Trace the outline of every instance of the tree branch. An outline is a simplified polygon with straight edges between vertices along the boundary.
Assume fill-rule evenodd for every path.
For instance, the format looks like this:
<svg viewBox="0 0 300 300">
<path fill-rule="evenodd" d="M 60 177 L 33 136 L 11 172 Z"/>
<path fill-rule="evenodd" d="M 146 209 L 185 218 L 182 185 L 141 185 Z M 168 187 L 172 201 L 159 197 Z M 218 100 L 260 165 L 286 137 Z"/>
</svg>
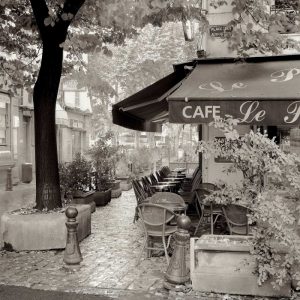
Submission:
<svg viewBox="0 0 300 300">
<path fill-rule="evenodd" d="M 68 28 L 72 21 L 75 17 L 79 10 L 85 2 L 85 0 L 65 0 L 64 5 L 61 11 L 57 14 L 58 20 L 54 28 L 56 33 L 57 39 L 60 43 L 64 42 L 67 36 L 68 30 Z"/>
<path fill-rule="evenodd" d="M 78 12 L 79 10 L 85 2 L 85 0 L 65 0 L 65 2 L 62 10 L 60 16 L 60 20 L 61 25 L 65 27 L 67 29 L 70 24 Z M 66 20 L 63 20 L 62 17 L 63 14 L 67 14 L 65 15 L 72 14 L 73 16 L 73 17 Z"/>
</svg>

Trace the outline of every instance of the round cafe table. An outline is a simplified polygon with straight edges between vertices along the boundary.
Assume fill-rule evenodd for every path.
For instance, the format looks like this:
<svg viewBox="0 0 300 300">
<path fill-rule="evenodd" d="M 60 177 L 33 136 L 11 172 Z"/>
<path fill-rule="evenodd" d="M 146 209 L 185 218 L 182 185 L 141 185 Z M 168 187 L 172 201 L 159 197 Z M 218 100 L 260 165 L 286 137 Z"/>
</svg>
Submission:
<svg viewBox="0 0 300 300">
<path fill-rule="evenodd" d="M 151 203 L 160 205 L 165 207 L 175 212 L 180 213 L 184 213 L 185 215 L 188 206 L 180 196 L 174 193 L 166 192 L 163 192 L 155 194 L 151 197 L 149 197 L 149 202 Z"/>
</svg>

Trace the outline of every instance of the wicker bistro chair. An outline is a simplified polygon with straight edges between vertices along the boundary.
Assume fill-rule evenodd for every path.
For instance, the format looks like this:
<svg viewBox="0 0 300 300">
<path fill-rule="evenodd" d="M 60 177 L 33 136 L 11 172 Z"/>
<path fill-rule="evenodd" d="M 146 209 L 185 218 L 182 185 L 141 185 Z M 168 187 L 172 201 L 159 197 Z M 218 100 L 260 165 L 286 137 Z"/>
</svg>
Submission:
<svg viewBox="0 0 300 300">
<path fill-rule="evenodd" d="M 144 176 L 146 177 L 142 177 L 141 179 L 144 190 L 148 196 L 152 196 L 155 192 L 155 190 L 151 187 L 151 183 L 149 179 L 147 178 L 149 177 Z"/>
<path fill-rule="evenodd" d="M 208 190 L 199 188 L 201 189 L 196 189 L 194 192 L 196 203 L 196 209 L 199 216 L 199 220 L 195 230 L 194 233 L 195 236 L 200 227 L 201 223 L 207 218 L 209 219 L 210 227 L 210 233 L 213 234 L 214 232 L 214 226 L 219 218 L 219 217 L 223 215 L 222 207 L 217 205 L 212 204 L 206 205 L 204 199 L 212 192 Z"/>
<path fill-rule="evenodd" d="M 201 170 L 198 168 L 193 177 L 190 181 L 183 181 L 182 185 L 181 183 L 181 188 L 179 189 L 178 194 L 183 198 L 185 202 L 190 204 L 193 202 L 194 198 L 194 191 L 198 188 L 202 181 L 202 177 Z"/>
<path fill-rule="evenodd" d="M 163 192 L 161 191 L 175 192 L 177 189 L 177 183 L 175 182 L 161 182 L 157 179 L 153 173 L 152 172 L 149 176 L 151 183 L 152 183 L 151 188 L 155 190 L 156 191 L 158 191 Z"/>
<path fill-rule="evenodd" d="M 169 262 L 169 257 L 167 251 L 170 245 L 170 241 L 172 234 L 176 232 L 178 226 L 169 225 L 171 221 L 175 219 L 176 215 L 173 211 L 163 206 L 155 204 L 147 203 L 138 205 L 138 213 L 140 218 L 142 222 L 143 227 L 145 236 L 144 244 L 138 259 L 137 264 L 139 263 L 143 253 L 146 248 L 147 250 L 147 257 L 151 257 L 151 250 L 164 250 L 165 256 L 168 264 Z M 153 238 L 161 238 L 161 240 L 163 247 L 154 247 Z"/>
<path fill-rule="evenodd" d="M 230 235 L 236 234 L 237 235 L 249 235 L 250 233 L 248 221 L 248 217 L 247 216 L 249 212 L 248 208 L 245 207 L 240 205 L 231 204 L 222 207 L 223 212 L 226 220 Z"/>
<path fill-rule="evenodd" d="M 147 202 L 148 196 L 145 192 L 143 188 L 139 182 L 138 180 L 132 180 L 133 189 L 136 197 L 137 204 L 135 213 L 133 221 L 134 224 L 138 219 L 139 218 L 137 206 L 143 203 L 143 202 Z"/>
</svg>

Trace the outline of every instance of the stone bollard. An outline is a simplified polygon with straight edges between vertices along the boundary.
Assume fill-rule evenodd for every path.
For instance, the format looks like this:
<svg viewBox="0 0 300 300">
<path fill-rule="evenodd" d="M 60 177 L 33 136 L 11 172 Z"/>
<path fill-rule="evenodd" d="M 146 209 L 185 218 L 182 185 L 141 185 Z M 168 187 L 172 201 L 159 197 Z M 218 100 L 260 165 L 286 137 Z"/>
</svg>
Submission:
<svg viewBox="0 0 300 300">
<path fill-rule="evenodd" d="M 6 186 L 6 191 L 11 191 L 13 190 L 12 185 L 12 168 L 9 167 L 7 170 Z"/>
<path fill-rule="evenodd" d="M 175 285 L 182 284 L 186 283 L 190 278 L 190 272 L 186 264 L 186 247 L 189 243 L 190 237 L 188 230 L 191 225 L 191 221 L 189 217 L 182 214 L 177 220 L 178 229 L 175 234 L 175 248 L 169 264 L 165 276 L 166 281 L 165 283 L 165 287 L 170 289 L 171 285 L 166 282 L 168 282 Z"/>
<path fill-rule="evenodd" d="M 66 223 L 67 229 L 67 238 L 66 247 L 65 249 L 63 261 L 68 265 L 79 265 L 82 260 L 82 256 L 80 251 L 79 244 L 77 236 L 77 229 L 78 223 L 76 220 L 76 218 L 78 214 L 78 210 L 74 207 L 68 207 L 65 213 L 68 219 Z"/>
</svg>

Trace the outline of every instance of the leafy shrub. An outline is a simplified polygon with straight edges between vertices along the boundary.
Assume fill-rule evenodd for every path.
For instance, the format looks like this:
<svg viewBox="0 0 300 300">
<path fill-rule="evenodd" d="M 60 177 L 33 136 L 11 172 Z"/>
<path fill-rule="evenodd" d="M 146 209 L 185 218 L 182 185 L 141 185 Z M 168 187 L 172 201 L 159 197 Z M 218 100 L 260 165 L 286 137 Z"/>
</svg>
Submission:
<svg viewBox="0 0 300 300">
<path fill-rule="evenodd" d="M 72 193 L 72 195 L 77 191 L 85 191 L 89 188 L 90 182 L 91 163 L 84 157 L 79 153 L 77 153 L 73 161 L 69 163 L 59 164 L 59 169 L 60 183 L 61 189 L 65 195 Z"/>
</svg>

